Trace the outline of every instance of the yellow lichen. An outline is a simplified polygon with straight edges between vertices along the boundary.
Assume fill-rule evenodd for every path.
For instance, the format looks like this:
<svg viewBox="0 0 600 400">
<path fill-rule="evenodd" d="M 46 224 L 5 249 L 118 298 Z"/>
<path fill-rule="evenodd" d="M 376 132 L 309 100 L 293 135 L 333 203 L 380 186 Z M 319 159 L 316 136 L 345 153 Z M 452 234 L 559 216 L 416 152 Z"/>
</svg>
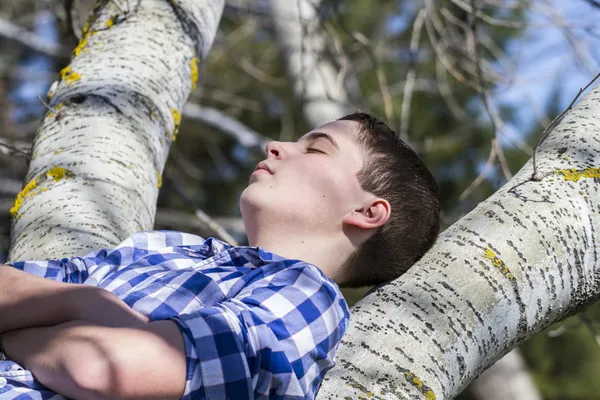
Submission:
<svg viewBox="0 0 600 400">
<path fill-rule="evenodd" d="M 569 170 L 564 169 L 555 171 L 557 175 L 562 175 L 565 181 L 573 181 L 575 182 L 578 181 L 582 178 L 600 178 L 600 168 L 589 168 L 582 170 L 577 170 L 573 168 Z"/>
<path fill-rule="evenodd" d="M 81 75 L 79 73 L 72 71 L 71 66 L 66 66 L 68 67 L 63 68 L 60 73 L 61 79 L 65 81 L 68 85 L 69 84 L 73 83 L 81 79 Z"/>
<path fill-rule="evenodd" d="M 162 176 L 160 171 L 158 172 L 157 173 L 157 187 L 159 190 L 162 186 L 163 182 Z"/>
<path fill-rule="evenodd" d="M 173 130 L 172 139 L 174 141 L 176 140 L 179 129 L 181 122 L 181 114 L 178 110 L 174 108 L 170 108 L 170 110 L 173 120 L 174 126 Z"/>
<path fill-rule="evenodd" d="M 436 400 L 436 397 L 433 391 L 429 390 L 428 390 L 424 392 L 425 398 L 427 400 Z"/>
<path fill-rule="evenodd" d="M 511 280 L 515 279 L 513 274 L 510 271 L 504 262 L 499 258 L 496 255 L 492 250 L 486 247 L 484 250 L 484 257 L 489 259 L 491 260 L 493 265 L 505 276 L 509 279 Z"/>
<path fill-rule="evenodd" d="M 106 29 L 107 28 L 111 28 L 114 24 L 114 20 L 116 17 L 117 16 L 112 16 L 110 19 L 105 22 Z"/>
<path fill-rule="evenodd" d="M 74 49 L 72 57 L 74 58 L 80 55 L 87 44 L 87 39 L 88 41 L 89 34 L 86 34 L 86 35 L 82 37 L 77 47 Z"/>
<path fill-rule="evenodd" d="M 61 149 L 59 149 L 55 151 L 55 154 L 58 155 L 62 153 L 64 151 Z"/>
<path fill-rule="evenodd" d="M 190 62 L 191 72 L 191 82 L 192 80 L 191 93 L 195 91 L 197 83 L 198 77 L 198 61 L 199 61 L 197 57 L 193 57 Z"/>
<path fill-rule="evenodd" d="M 409 371 L 405 371 L 404 374 L 405 378 L 414 386 L 424 395 L 426 400 L 436 400 L 436 396 L 434 392 L 422 382 L 422 380 L 416 376 L 416 375 Z"/>
<path fill-rule="evenodd" d="M 71 177 L 72 173 L 64 168 L 56 166 L 45 173 L 31 180 L 17 196 L 14 205 L 10 210 L 10 214 L 12 218 L 20 219 L 21 215 L 19 211 L 23 204 L 23 202 L 26 198 L 30 198 L 40 193 L 48 191 L 48 187 L 41 188 L 39 191 L 35 191 L 43 181 L 51 179 L 56 183 L 57 182 L 64 178 L 68 179 Z"/>
<path fill-rule="evenodd" d="M 89 18 L 88 16 L 88 20 L 85 23 L 82 30 L 82 36 L 86 36 L 89 30 L 90 26 L 91 14 Z"/>
<path fill-rule="evenodd" d="M 57 166 L 55 166 L 49 170 L 46 174 L 46 176 L 50 179 L 54 179 L 54 182 L 57 182 L 64 178 L 68 180 L 71 176 L 71 172 L 64 168 Z"/>
<path fill-rule="evenodd" d="M 46 118 L 51 118 L 53 117 L 55 112 L 61 109 L 64 105 L 63 103 L 60 103 L 52 109 L 52 111 L 47 114 Z"/>
<path fill-rule="evenodd" d="M 33 179 L 18 193 L 13 206 L 9 211 L 12 218 L 15 218 L 17 215 L 19 219 L 21 217 L 18 216 L 18 212 L 22 205 L 24 199 L 28 197 L 32 197 L 34 194 L 33 190 L 38 186 L 38 178 Z"/>
</svg>

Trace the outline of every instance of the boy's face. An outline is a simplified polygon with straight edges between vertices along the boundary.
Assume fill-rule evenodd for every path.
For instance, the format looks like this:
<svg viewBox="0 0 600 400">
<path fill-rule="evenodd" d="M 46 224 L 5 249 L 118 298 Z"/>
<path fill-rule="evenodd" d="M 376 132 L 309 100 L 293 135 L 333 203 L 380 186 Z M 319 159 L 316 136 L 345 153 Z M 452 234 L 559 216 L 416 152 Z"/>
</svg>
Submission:
<svg viewBox="0 0 600 400">
<path fill-rule="evenodd" d="M 359 185 L 356 175 L 363 166 L 363 155 L 357 142 L 359 123 L 345 120 L 328 123 L 306 134 L 296 142 L 270 142 L 267 147 L 267 159 L 259 163 L 240 199 L 240 206 L 248 232 L 263 228 L 276 227 L 299 233 L 305 232 L 324 233 L 339 231 L 342 227 L 342 220 L 348 212 L 360 207 L 367 194 Z"/>
</svg>

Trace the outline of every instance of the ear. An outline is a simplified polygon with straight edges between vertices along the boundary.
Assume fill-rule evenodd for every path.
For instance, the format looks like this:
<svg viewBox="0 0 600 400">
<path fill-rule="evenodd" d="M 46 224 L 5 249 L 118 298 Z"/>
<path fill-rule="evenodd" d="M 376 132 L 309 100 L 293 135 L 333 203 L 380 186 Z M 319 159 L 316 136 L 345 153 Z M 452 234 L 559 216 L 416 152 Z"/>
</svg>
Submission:
<svg viewBox="0 0 600 400">
<path fill-rule="evenodd" d="M 361 208 L 350 211 L 344 218 L 342 222 L 345 224 L 352 225 L 364 229 L 370 229 L 377 228 L 385 224 L 389 220 L 391 213 L 391 207 L 388 201 L 381 198 L 374 198 L 376 199 L 371 199 Z"/>
</svg>

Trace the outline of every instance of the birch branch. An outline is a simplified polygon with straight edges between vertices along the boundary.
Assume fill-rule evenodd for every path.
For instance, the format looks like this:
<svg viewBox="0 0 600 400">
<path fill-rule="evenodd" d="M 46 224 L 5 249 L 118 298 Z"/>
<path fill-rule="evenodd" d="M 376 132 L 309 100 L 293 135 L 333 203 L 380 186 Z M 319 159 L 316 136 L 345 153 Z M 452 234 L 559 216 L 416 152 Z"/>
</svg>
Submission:
<svg viewBox="0 0 600 400">
<path fill-rule="evenodd" d="M 212 44 L 224 4 L 223 0 L 144 0 L 126 9 L 116 6 L 113 1 L 101 0 L 96 5 L 83 30 L 81 41 L 74 51 L 72 63 L 61 71 L 61 80 L 50 93 L 49 105 L 52 110 L 46 114 L 34 142 L 31 161 L 24 188 L 19 194 L 11 211 L 12 227 L 10 259 L 44 259 L 85 254 L 92 250 L 114 246 L 134 232 L 151 229 L 154 221 L 158 191 L 162 183 L 162 172 L 171 142 L 176 139 L 184 104 L 196 85 L 199 64 L 204 60 Z"/>
</svg>

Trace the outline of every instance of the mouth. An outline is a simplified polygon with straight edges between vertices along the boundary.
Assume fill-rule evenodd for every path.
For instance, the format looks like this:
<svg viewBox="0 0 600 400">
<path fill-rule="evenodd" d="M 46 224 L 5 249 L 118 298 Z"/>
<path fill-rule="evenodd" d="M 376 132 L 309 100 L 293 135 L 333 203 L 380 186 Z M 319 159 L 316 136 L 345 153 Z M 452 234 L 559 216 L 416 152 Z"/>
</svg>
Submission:
<svg viewBox="0 0 600 400">
<path fill-rule="evenodd" d="M 270 174 L 273 175 L 273 173 L 266 163 L 264 162 L 260 162 L 256 167 L 254 173 L 253 171 L 253 175 L 258 173 L 265 172 Z"/>
</svg>

